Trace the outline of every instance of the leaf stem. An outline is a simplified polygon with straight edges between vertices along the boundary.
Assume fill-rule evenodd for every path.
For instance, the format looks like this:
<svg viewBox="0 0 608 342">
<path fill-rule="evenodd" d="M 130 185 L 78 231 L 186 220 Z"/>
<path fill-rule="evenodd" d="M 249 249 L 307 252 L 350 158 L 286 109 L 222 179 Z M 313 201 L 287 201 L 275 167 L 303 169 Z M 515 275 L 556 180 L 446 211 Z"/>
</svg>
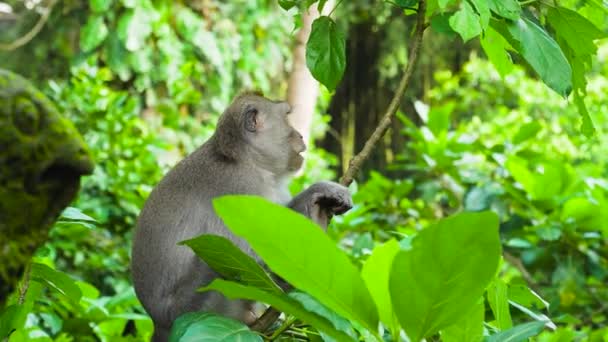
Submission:
<svg viewBox="0 0 608 342">
<path fill-rule="evenodd" d="M 24 304 L 26 295 L 29 288 L 30 278 L 31 266 L 31 262 L 29 262 L 26 266 L 23 277 L 23 282 L 19 289 L 19 295 L 18 302 L 19 306 Z"/>
</svg>

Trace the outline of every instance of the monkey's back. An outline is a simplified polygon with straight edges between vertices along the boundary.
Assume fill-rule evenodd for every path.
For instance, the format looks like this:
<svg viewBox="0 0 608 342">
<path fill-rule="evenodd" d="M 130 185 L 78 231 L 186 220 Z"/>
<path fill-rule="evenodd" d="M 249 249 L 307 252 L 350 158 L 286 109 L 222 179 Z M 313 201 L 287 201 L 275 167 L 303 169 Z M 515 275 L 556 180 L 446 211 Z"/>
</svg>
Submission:
<svg viewBox="0 0 608 342">
<path fill-rule="evenodd" d="M 223 297 L 215 293 L 197 293 L 196 289 L 217 276 L 208 266 L 198 259 L 187 246 L 176 245 L 181 241 L 207 233 L 228 237 L 247 252 L 253 254 L 244 240 L 236 238 L 223 224 L 213 210 L 212 199 L 227 194 L 246 194 L 263 195 L 251 180 L 251 170 L 237 162 L 225 160 L 215 155 L 210 143 L 206 143 L 175 166 L 152 191 L 139 216 L 133 241 L 132 256 L 132 272 L 135 291 L 147 312 L 151 315 L 156 324 L 169 324 L 180 314 L 187 311 L 206 310 L 215 311 L 216 306 L 225 305 Z"/>
</svg>

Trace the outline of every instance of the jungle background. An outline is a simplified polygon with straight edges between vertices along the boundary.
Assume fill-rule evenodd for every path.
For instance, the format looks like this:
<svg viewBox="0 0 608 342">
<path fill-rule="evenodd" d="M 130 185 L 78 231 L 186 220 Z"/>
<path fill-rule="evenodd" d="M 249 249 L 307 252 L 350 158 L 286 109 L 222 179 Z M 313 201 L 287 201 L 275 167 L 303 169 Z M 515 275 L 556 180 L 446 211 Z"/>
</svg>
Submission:
<svg viewBox="0 0 608 342">
<path fill-rule="evenodd" d="M 54 225 L 47 243 L 36 252 L 35 259 L 75 281 L 80 295 L 76 301 L 60 286 L 31 282 L 27 294 L 29 311 L 21 327 L 11 334 L 9 341 L 142 341 L 150 338 L 153 325 L 134 295 L 129 272 L 130 244 L 135 220 L 149 192 L 168 169 L 211 136 L 218 116 L 236 94 L 247 89 L 259 90 L 269 97 L 303 103 L 298 125 L 309 142 L 305 166 L 290 186 L 294 193 L 318 180 L 335 180 L 347 169 L 349 159 L 363 147 L 390 101 L 408 58 L 407 47 L 416 19 L 392 2 L 365 0 L 339 2 L 327 6 L 346 36 L 346 71 L 335 91 L 330 91 L 306 74 L 301 48 L 311 19 L 270 0 L 191 1 L 135 0 L 5 0 L 0 3 L 0 67 L 22 74 L 44 92 L 81 133 L 96 163 L 93 174 L 82 179 L 79 195 Z M 335 217 L 328 232 L 358 266 L 364 263 L 375 246 L 394 236 L 406 237 L 439 219 L 460 211 L 492 210 L 498 214 L 504 257 L 494 291 L 507 290 L 510 304 L 499 318 L 490 298 L 486 314 L 486 329 L 505 329 L 541 317 L 551 322 L 534 341 L 608 341 L 608 56 L 608 40 L 601 38 L 589 72 L 585 102 L 597 131 L 590 137 L 580 132 L 581 118 L 574 103 L 552 91 L 524 66 L 516 65 L 498 71 L 488 60 L 479 40 L 463 41 L 460 36 L 427 30 L 417 66 L 396 118 L 351 186 L 356 206 L 343 217 Z M 605 33 L 608 28 L 608 15 L 593 1 L 562 0 L 558 3 L 578 11 Z M 13 45 L 43 19 L 43 26 L 21 45 Z"/>
</svg>

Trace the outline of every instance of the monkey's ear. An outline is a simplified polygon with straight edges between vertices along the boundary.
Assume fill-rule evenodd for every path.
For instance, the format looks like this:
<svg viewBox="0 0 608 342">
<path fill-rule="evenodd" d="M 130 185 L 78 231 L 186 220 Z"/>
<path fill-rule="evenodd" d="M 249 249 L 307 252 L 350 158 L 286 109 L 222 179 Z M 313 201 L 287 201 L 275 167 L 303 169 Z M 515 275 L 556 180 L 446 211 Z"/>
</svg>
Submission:
<svg viewBox="0 0 608 342">
<path fill-rule="evenodd" d="M 257 109 L 252 107 L 251 107 L 246 108 L 246 109 L 244 117 L 245 121 L 245 129 L 250 132 L 255 132 L 259 130 L 262 126 L 262 119 Z"/>
</svg>

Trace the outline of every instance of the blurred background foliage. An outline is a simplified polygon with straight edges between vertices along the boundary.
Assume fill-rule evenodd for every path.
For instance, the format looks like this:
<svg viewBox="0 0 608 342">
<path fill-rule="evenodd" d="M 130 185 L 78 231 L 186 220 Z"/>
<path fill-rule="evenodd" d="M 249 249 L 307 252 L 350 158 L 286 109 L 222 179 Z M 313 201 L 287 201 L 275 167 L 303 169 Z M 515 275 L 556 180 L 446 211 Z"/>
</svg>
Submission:
<svg viewBox="0 0 608 342">
<path fill-rule="evenodd" d="M 11 341 L 138 341 L 150 338 L 152 325 L 133 293 L 128 271 L 131 231 L 144 199 L 168 168 L 211 136 L 217 117 L 233 96 L 244 89 L 258 89 L 271 98 L 284 97 L 292 61 L 293 36 L 299 20 L 295 12 L 285 12 L 272 0 L 195 1 L 127 0 L 56 1 L 4 0 L 20 17 L 17 21 L 0 16 L 0 43 L 7 45 L 35 25 L 46 9 L 53 9 L 43 29 L 25 46 L 9 51 L 0 51 L 0 66 L 27 76 L 55 102 L 62 113 L 76 124 L 89 146 L 96 162 L 94 175 L 84 178 L 78 198 L 52 229 L 50 241 L 37 252 L 36 260 L 76 280 L 78 300 L 52 286 L 31 282 L 25 300 L 30 309 L 21 329 L 11 336 Z M 478 44 L 427 32 L 421 61 L 398 118 L 354 186 L 356 207 L 343 217 L 336 217 L 329 231 L 360 265 L 376 245 L 391 237 L 406 237 L 437 219 L 459 211 L 495 210 L 501 217 L 501 235 L 506 255 L 500 278 L 508 285 L 509 299 L 526 307 L 511 306 L 513 322 L 524 322 L 529 314 L 548 315 L 559 328 L 539 335 L 538 341 L 608 340 L 608 124 L 608 42 L 602 41 L 589 83 L 586 102 L 598 131 L 591 139 L 579 133 L 580 119 L 575 107 L 517 67 L 503 79 L 485 59 Z M 293 192 L 314 181 L 340 176 L 348 159 L 361 148 L 388 103 L 407 57 L 404 39 L 413 27 L 413 17 L 394 19 L 402 12 L 380 1 L 348 1 L 336 11 L 347 34 L 347 71 L 334 96 L 322 88 L 311 136 L 318 147 L 309 148 L 305 170 L 291 185 Z M 606 31 L 606 16 L 594 13 L 585 1 L 567 1 Z M 488 309 L 489 328 L 495 323 Z M 8 303 L 19 300 L 16 292 Z"/>
</svg>

